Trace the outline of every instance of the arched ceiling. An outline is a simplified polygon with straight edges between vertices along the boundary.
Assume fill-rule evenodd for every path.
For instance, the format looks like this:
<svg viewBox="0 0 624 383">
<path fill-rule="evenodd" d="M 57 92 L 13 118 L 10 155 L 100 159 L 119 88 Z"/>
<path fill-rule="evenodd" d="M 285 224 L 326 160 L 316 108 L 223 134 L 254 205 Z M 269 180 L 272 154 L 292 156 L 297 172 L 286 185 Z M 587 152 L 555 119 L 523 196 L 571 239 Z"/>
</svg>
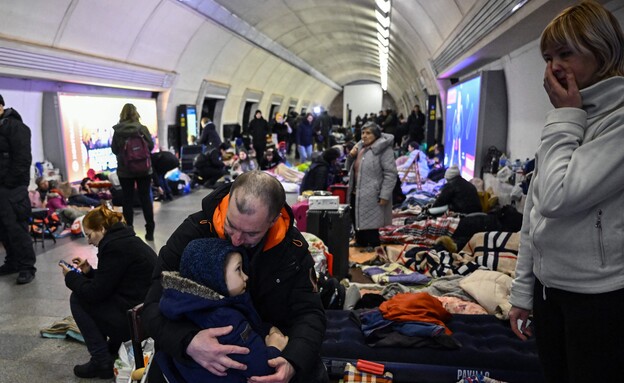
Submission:
<svg viewBox="0 0 624 383">
<path fill-rule="evenodd" d="M 249 89 L 296 99 L 328 104 L 345 84 L 360 81 L 379 82 L 379 63 L 374 0 L 19 0 L 0 0 L 0 74 L 15 75 L 60 73 L 58 79 L 86 80 L 91 76 L 97 77 L 101 83 L 155 90 L 170 90 L 187 99 L 196 96 L 203 81 L 227 84 L 233 94 L 240 97 Z M 388 92 L 395 100 L 406 100 L 429 93 L 438 93 L 436 80 L 442 77 L 457 77 L 475 70 L 487 63 L 498 59 L 538 37 L 544 26 L 556 13 L 573 2 L 565 0 L 530 0 L 514 14 L 511 9 L 522 0 L 392 0 Z M 71 66 L 84 69 L 71 73 Z"/>
</svg>

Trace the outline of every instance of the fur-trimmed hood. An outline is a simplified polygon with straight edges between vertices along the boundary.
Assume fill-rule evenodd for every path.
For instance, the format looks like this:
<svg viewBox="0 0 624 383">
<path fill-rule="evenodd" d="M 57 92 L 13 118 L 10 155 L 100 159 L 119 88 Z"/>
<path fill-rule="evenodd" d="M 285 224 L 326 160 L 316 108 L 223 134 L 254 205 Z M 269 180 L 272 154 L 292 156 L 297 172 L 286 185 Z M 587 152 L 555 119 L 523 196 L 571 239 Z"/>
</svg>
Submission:
<svg viewBox="0 0 624 383">
<path fill-rule="evenodd" d="M 163 271 L 162 276 L 162 284 L 164 289 L 173 289 L 183 293 L 190 294 L 202 298 L 210 300 L 219 300 L 225 297 L 210 288 L 195 282 L 189 279 L 182 277 L 179 272 L 175 272 Z"/>
<path fill-rule="evenodd" d="M 196 313 L 215 310 L 222 308 L 230 307 L 245 313 L 247 315 L 252 315 L 249 312 L 252 307 L 251 298 L 248 292 L 232 297 L 226 297 L 207 287 L 186 278 L 180 276 L 179 272 L 170 272 L 164 271 L 162 276 L 163 294 L 160 303 L 160 309 L 163 314 L 171 319 L 176 319 Z M 252 314 L 257 318 L 257 313 Z"/>
</svg>

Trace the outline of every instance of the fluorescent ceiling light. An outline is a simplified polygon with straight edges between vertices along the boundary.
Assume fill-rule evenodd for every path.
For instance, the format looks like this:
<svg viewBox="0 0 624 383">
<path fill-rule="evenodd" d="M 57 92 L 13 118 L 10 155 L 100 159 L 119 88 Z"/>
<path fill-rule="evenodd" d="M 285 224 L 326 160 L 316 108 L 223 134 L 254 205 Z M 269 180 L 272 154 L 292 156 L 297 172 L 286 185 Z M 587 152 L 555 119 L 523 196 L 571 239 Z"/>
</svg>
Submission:
<svg viewBox="0 0 624 383">
<path fill-rule="evenodd" d="M 384 15 L 379 12 L 380 11 L 376 9 L 375 12 L 377 21 L 380 23 L 383 28 L 388 29 L 389 29 L 390 23 L 390 19 L 389 15 Z"/>
<path fill-rule="evenodd" d="M 390 12 L 391 6 L 390 0 L 376 0 L 376 4 L 379 9 L 384 13 L 387 14 Z"/>
<path fill-rule="evenodd" d="M 389 45 L 389 39 L 385 38 L 378 33 L 377 35 L 378 41 L 379 43 L 385 47 L 388 47 Z"/>
<path fill-rule="evenodd" d="M 384 47 L 386 46 L 381 45 L 381 43 L 378 43 L 378 46 L 380 54 L 385 53 L 383 54 L 388 54 L 389 52 L 389 47 Z"/>
<path fill-rule="evenodd" d="M 520 9 L 523 6 L 529 1 L 527 0 L 521 0 L 512 8 L 511 13 L 513 13 Z"/>
<path fill-rule="evenodd" d="M 389 37 L 390 32 L 388 28 L 385 28 L 381 26 L 382 25 L 378 23 L 377 26 L 377 31 L 386 39 L 390 38 Z"/>
</svg>

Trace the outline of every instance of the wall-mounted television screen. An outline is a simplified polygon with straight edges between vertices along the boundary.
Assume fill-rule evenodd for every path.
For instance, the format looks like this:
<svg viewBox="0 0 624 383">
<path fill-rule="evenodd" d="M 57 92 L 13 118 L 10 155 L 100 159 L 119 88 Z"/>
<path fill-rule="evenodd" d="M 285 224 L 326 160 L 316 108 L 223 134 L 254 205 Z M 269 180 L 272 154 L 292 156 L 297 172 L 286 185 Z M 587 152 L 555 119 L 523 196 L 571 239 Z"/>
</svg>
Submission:
<svg viewBox="0 0 624 383">
<path fill-rule="evenodd" d="M 182 138 L 181 136 L 182 145 L 190 145 L 194 142 L 200 138 L 199 134 L 196 107 L 195 105 L 190 105 L 184 104 L 177 107 L 177 123 L 181 130 Z"/>
<path fill-rule="evenodd" d="M 483 176 L 483 168 L 482 161 L 489 146 L 496 146 L 500 151 L 505 151 L 507 136 L 507 100 L 505 79 L 503 71 L 484 71 L 448 88 L 446 95 L 446 104 L 444 146 L 444 167 L 457 165 L 463 178 L 469 180 L 476 176 Z"/>
<path fill-rule="evenodd" d="M 446 107 L 446 113 L 447 129 L 444 142 L 445 152 L 444 163 L 445 167 L 457 165 L 463 177 L 469 179 L 473 178 L 475 173 L 475 158 L 476 152 L 480 95 L 481 76 L 478 76 L 470 80 L 452 87 L 447 90 Z"/>
<path fill-rule="evenodd" d="M 125 103 L 131 103 L 136 106 L 141 118 L 140 122 L 148 128 L 155 143 L 154 147 L 158 149 L 156 100 L 148 98 L 119 97 L 62 93 L 56 93 L 51 96 L 57 96 L 54 109 L 50 112 L 56 114 L 60 126 L 52 129 L 58 129 L 58 136 L 51 131 L 44 138 L 44 149 L 48 158 L 54 158 L 61 169 L 65 168 L 65 178 L 71 182 L 83 179 L 86 175 L 88 169 L 93 169 L 97 172 L 117 169 L 116 157 L 111 150 L 111 144 L 114 131 L 112 127 L 119 122 L 119 115 Z"/>
</svg>

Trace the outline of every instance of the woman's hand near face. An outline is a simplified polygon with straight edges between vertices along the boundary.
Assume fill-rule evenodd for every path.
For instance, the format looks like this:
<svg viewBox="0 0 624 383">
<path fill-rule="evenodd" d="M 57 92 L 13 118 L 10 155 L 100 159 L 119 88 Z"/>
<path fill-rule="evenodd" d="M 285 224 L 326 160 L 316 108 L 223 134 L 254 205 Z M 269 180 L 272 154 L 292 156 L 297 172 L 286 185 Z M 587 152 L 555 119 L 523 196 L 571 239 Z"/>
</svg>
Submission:
<svg viewBox="0 0 624 383">
<path fill-rule="evenodd" d="M 358 148 L 357 145 L 355 146 L 350 150 L 349 155 L 352 157 L 356 157 L 358 152 Z"/>
<path fill-rule="evenodd" d="M 552 68 L 552 61 L 548 61 L 545 71 L 544 80 L 544 87 L 552 105 L 556 108 L 568 107 L 581 108 L 582 106 L 582 100 L 574 74 L 568 70 L 565 75 L 566 77 L 567 89 L 561 84 L 555 75 Z"/>
</svg>

